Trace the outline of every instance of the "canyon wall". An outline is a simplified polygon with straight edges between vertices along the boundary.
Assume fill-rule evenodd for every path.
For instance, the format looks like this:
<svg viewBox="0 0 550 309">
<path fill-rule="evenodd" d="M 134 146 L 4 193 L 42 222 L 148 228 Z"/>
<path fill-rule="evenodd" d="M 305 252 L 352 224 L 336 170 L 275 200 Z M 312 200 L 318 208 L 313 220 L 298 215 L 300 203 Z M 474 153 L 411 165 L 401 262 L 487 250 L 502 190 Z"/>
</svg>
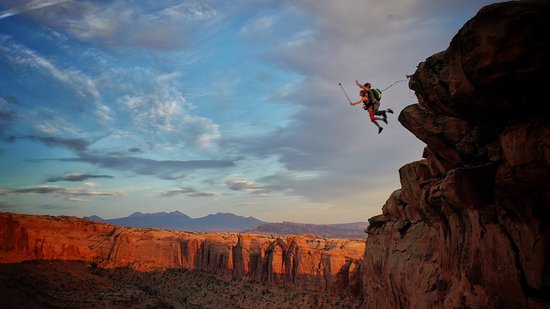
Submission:
<svg viewBox="0 0 550 309">
<path fill-rule="evenodd" d="M 432 56 L 420 63 L 408 86 L 417 93 L 418 103 L 405 108 L 399 115 L 399 121 L 426 145 L 422 159 L 403 166 L 399 171 L 402 188 L 392 193 L 383 208 L 383 213 L 369 220 L 367 246 L 362 266 L 363 308 L 549 308 L 550 304 L 550 106 L 547 89 L 550 85 L 550 2 L 526 0 L 493 4 L 484 8 L 462 28 L 452 40 L 448 49 Z"/>
<path fill-rule="evenodd" d="M 296 287 L 352 296 L 360 296 L 361 284 L 358 265 L 363 254 L 365 245 L 364 241 L 356 240 L 309 238 L 297 236 L 281 238 L 255 234 L 178 232 L 158 229 L 144 229 L 121 227 L 110 224 L 93 222 L 75 217 L 36 216 L 7 213 L 0 213 L 0 263 L 15 263 L 30 260 L 75 260 L 93 263 L 105 268 L 126 267 L 141 271 L 172 268 L 197 269 L 217 274 L 226 278 L 241 278 L 279 285 L 288 284 Z"/>
</svg>

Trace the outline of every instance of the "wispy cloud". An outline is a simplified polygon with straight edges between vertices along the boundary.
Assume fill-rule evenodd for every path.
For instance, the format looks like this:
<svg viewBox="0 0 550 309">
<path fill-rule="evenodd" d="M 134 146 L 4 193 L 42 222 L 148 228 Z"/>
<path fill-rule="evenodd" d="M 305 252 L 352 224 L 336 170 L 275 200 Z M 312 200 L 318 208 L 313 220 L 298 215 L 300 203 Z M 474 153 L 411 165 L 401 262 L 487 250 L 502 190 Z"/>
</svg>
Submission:
<svg viewBox="0 0 550 309">
<path fill-rule="evenodd" d="M 225 183 L 228 188 L 234 191 L 244 191 L 248 193 L 255 194 L 264 194 L 269 193 L 272 191 L 270 188 L 258 186 L 252 181 L 239 179 L 230 179 L 232 180 L 227 180 Z"/>
<path fill-rule="evenodd" d="M 3 102 L 13 104 L 19 104 L 19 100 L 16 96 L 8 95 L 0 95 L 0 102 Z"/>
<path fill-rule="evenodd" d="M 216 196 L 216 194 L 207 192 L 199 192 L 194 189 L 190 188 L 174 188 L 176 189 L 171 189 L 161 193 L 160 196 L 165 197 L 170 197 L 182 195 L 190 197 L 211 197 Z"/>
<path fill-rule="evenodd" d="M 184 20 L 204 20 L 214 18 L 218 14 L 214 8 L 210 5 L 208 1 L 204 1 L 190 0 L 192 1 L 187 1 L 165 8 L 164 8 L 159 11 L 149 15 L 150 17 L 155 19 L 168 17 L 169 18 Z"/>
<path fill-rule="evenodd" d="M 13 96 L 0 96 L 0 138 L 4 133 L 5 131 L 11 127 L 17 121 L 19 117 L 17 112 L 15 111 L 15 107 L 18 103 L 18 99 Z"/>
<path fill-rule="evenodd" d="M 171 81 L 179 75 L 169 74 L 164 74 L 155 77 L 155 92 L 138 95 L 127 95 L 122 97 L 119 101 L 128 111 L 135 126 L 144 132 L 153 133 L 162 136 L 168 135 L 177 137 L 178 142 L 201 149 L 206 149 L 215 148 L 221 137 L 219 126 L 210 119 L 193 114 L 194 106 L 188 102 L 182 93 L 175 86 L 171 85 Z"/>
<path fill-rule="evenodd" d="M 130 171 L 140 175 L 149 175 L 156 176 L 162 179 L 171 180 L 180 179 L 184 177 L 186 171 L 201 169 L 215 169 L 226 168 L 235 166 L 234 160 L 157 160 L 133 156 L 127 156 L 122 153 L 118 155 L 108 154 L 103 154 L 100 152 L 92 152 L 87 148 L 96 141 L 91 141 L 81 138 L 66 138 L 55 136 L 39 136 L 31 135 L 23 137 L 15 138 L 15 140 L 24 138 L 36 141 L 48 146 L 55 147 L 62 147 L 74 151 L 77 157 L 73 158 L 47 159 L 41 161 L 79 162 L 83 162 L 106 168 L 123 171 Z M 76 179 L 88 177 L 93 179 L 93 175 L 78 175 L 64 175 L 66 181 L 77 181 Z M 136 148 L 129 152 L 139 154 L 140 150 Z M 52 180 L 60 181 L 63 178 L 52 178 Z M 104 178 L 108 175 L 96 175 Z"/>
<path fill-rule="evenodd" d="M 39 119 L 33 120 L 33 124 L 37 131 L 44 135 L 52 136 L 56 135 L 65 136 L 77 136 L 83 133 L 79 129 L 69 122 L 57 115 L 52 115 L 52 113 L 44 111 L 44 115 L 43 119 Z M 30 115 L 29 117 L 25 117 L 28 122 Z"/>
<path fill-rule="evenodd" d="M 0 109 L 0 137 L 5 134 L 3 133 L 8 130 L 11 126 L 18 118 L 18 114 L 13 111 Z"/>
<path fill-rule="evenodd" d="M 26 66 L 41 70 L 47 73 L 52 77 L 68 86 L 75 93 L 81 97 L 90 101 L 94 109 L 93 111 L 100 120 L 105 123 L 112 121 L 112 117 L 110 108 L 102 102 L 100 92 L 94 79 L 77 69 L 73 69 L 61 68 L 52 61 L 41 55 L 34 50 L 14 42 L 9 38 L 5 36 L 0 36 L 0 51 L 3 51 L 2 55 L 12 63 L 19 66 Z"/>
<path fill-rule="evenodd" d="M 199 25 L 209 20 L 215 20 L 218 14 L 216 8 L 210 5 L 210 1 L 176 1 L 141 3 L 137 5 L 136 3 L 116 0 L 107 2 L 50 0 L 46 1 L 35 0 L 20 6 L 16 1 L 12 1 L 11 8 L 0 13 L 3 18 L 23 13 L 27 16 L 61 32 L 67 32 L 84 41 L 95 42 L 102 46 L 126 46 L 170 50 L 182 47 L 186 44 L 192 31 Z M 49 10 L 36 10 L 47 6 Z"/>
<path fill-rule="evenodd" d="M 34 0 L 10 9 L 2 11 L 0 11 L 0 20 L 9 17 L 26 12 L 30 11 L 44 8 L 49 7 L 63 2 L 70 1 L 68 0 Z"/>
<path fill-rule="evenodd" d="M 89 201 L 85 198 L 102 197 L 121 197 L 125 195 L 123 192 L 117 191 L 108 192 L 104 191 L 97 191 L 94 186 L 85 185 L 85 186 L 78 188 L 69 188 L 57 186 L 42 185 L 40 186 L 36 186 L 13 189 L 0 188 L 0 195 L 24 195 L 29 194 L 50 195 L 54 197 L 63 198 L 70 201 Z"/>
<path fill-rule="evenodd" d="M 270 33 L 269 32 L 276 22 L 279 17 L 275 15 L 266 15 L 258 17 L 252 20 L 240 29 L 239 34 L 246 36 L 265 35 L 266 32 Z"/>
<path fill-rule="evenodd" d="M 77 152 L 81 152 L 85 151 L 90 144 L 90 142 L 85 139 L 79 138 L 68 138 L 53 136 L 43 136 L 30 135 L 22 138 L 26 138 L 32 140 L 40 142 L 48 146 L 53 146 L 53 147 L 57 146 L 66 148 Z"/>
<path fill-rule="evenodd" d="M 245 190 L 254 186 L 254 182 L 246 180 L 228 180 L 225 182 L 228 188 L 232 190 L 237 191 Z"/>
<path fill-rule="evenodd" d="M 115 177 L 109 175 L 87 174 L 74 173 L 70 173 L 62 176 L 52 177 L 47 179 L 47 182 L 57 182 L 64 181 L 75 182 L 79 182 L 84 181 L 89 179 L 106 178 L 113 178 Z"/>
<path fill-rule="evenodd" d="M 293 98 L 298 90 L 302 87 L 303 87 L 303 80 L 301 79 L 297 79 L 299 80 L 296 80 L 286 84 L 267 97 L 267 100 L 287 100 Z"/>
<path fill-rule="evenodd" d="M 157 160 L 128 156 L 104 156 L 81 153 L 79 158 L 59 159 L 57 161 L 64 161 L 85 162 L 105 168 L 126 171 L 131 171 L 137 174 L 144 175 L 151 175 L 166 179 L 177 179 L 183 177 L 183 172 L 198 169 L 214 169 L 225 168 L 235 166 L 235 163 L 231 160 Z"/>
</svg>

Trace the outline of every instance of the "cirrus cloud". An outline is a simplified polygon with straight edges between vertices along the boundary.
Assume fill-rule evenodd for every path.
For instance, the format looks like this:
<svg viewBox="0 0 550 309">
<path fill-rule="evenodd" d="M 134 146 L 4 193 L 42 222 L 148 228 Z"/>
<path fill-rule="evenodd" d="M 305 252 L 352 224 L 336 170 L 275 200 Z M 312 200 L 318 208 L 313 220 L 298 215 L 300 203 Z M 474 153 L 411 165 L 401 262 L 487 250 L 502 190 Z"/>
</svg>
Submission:
<svg viewBox="0 0 550 309">
<path fill-rule="evenodd" d="M 107 175 L 88 174 L 74 173 L 70 173 L 62 176 L 53 177 L 47 178 L 47 182 L 58 182 L 62 181 L 77 182 L 86 181 L 84 180 L 99 178 L 114 178 L 113 176 Z"/>
<path fill-rule="evenodd" d="M 258 186 L 252 181 L 246 180 L 234 179 L 230 179 L 232 180 L 227 180 L 225 183 L 228 188 L 234 191 L 244 191 L 251 194 L 266 194 L 271 192 L 272 190 L 270 188 Z"/>
<path fill-rule="evenodd" d="M 49 195 L 54 197 L 63 198 L 70 201 L 90 201 L 86 198 L 101 197 L 121 197 L 125 195 L 125 193 L 120 191 L 101 191 L 95 190 L 95 186 L 87 185 L 77 188 L 70 188 L 58 186 L 41 185 L 39 186 L 23 187 L 14 189 L 0 188 L 0 195 L 23 195 L 30 194 Z"/>
<path fill-rule="evenodd" d="M 192 104 L 188 103 L 182 92 L 170 83 L 179 76 L 176 74 L 162 74 L 155 77 L 155 88 L 154 92 L 124 96 L 119 99 L 120 104 L 128 111 L 134 125 L 142 131 L 154 134 L 158 136 L 173 136 L 180 143 L 202 149 L 215 148 L 221 137 L 218 124 L 207 118 L 195 115 L 191 112 L 196 108 Z"/>
<path fill-rule="evenodd" d="M 190 188 L 174 188 L 176 189 L 171 189 L 166 191 L 159 194 L 159 196 L 164 197 L 169 197 L 178 196 L 182 195 L 190 197 L 212 197 L 216 196 L 216 194 L 208 192 L 199 192 L 194 189 Z"/>
<path fill-rule="evenodd" d="M 218 14 L 214 7 L 207 1 L 192 0 L 183 2 L 177 1 L 171 1 L 160 3 L 153 2 L 145 3 L 138 1 L 125 1 L 117 0 L 106 2 L 82 1 L 39 1 L 35 0 L 22 3 L 18 0 L 4 0 L 0 2 L 4 4 L 8 9 L 0 13 L 0 19 L 19 14 L 24 15 L 59 31 L 67 33 L 84 41 L 95 42 L 101 46 L 110 47 L 117 46 L 140 47 L 167 50 L 174 50 L 187 44 L 190 35 L 197 24 L 216 18 Z"/>
</svg>

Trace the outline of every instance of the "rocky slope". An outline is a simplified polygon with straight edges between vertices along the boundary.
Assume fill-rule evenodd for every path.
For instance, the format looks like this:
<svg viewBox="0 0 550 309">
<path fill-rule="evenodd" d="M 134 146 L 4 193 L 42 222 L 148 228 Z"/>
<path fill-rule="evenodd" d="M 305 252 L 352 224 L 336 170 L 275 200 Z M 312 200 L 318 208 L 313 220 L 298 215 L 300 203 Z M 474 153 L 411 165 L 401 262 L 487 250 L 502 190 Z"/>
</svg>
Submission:
<svg viewBox="0 0 550 309">
<path fill-rule="evenodd" d="M 144 271 L 173 268 L 198 269 L 229 278 L 243 278 L 275 285 L 290 284 L 297 287 L 336 294 L 359 295 L 361 281 L 358 272 L 359 260 L 364 252 L 365 241 L 352 240 L 309 238 L 297 236 L 282 238 L 249 234 L 221 233 L 192 233 L 153 229 L 128 228 L 71 217 L 32 216 L 7 213 L 0 213 L 0 263 L 14 263 L 32 260 L 71 260 L 88 262 L 105 268 L 129 267 L 135 270 Z"/>
<path fill-rule="evenodd" d="M 394 192 L 383 207 L 383 214 L 370 219 L 369 235 L 362 267 L 364 308 L 550 308 L 550 109 L 547 90 L 550 80 L 550 1 L 527 1 L 503 2 L 485 7 L 459 31 L 446 51 L 433 55 L 420 64 L 408 86 L 416 92 L 419 102 L 404 108 L 398 120 L 427 145 L 422 159 L 403 166 L 399 171 L 402 188 Z"/>
</svg>

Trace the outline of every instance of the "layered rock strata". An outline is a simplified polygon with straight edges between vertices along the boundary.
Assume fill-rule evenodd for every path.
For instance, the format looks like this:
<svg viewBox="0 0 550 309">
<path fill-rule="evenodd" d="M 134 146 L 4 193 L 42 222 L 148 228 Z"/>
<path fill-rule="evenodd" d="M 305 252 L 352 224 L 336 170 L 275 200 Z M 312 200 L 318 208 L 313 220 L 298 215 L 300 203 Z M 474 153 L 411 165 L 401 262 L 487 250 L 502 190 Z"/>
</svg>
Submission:
<svg viewBox="0 0 550 309">
<path fill-rule="evenodd" d="M 5 213 L 0 213 L 0 263 L 13 263 L 30 260 L 75 260 L 95 263 L 99 266 L 108 268 L 121 267 L 129 267 L 141 271 L 171 268 L 197 269 L 217 274 L 229 278 L 242 278 L 278 285 L 287 284 L 306 289 L 313 289 L 336 294 L 359 295 L 361 281 L 358 272 L 359 260 L 364 252 L 365 241 L 356 240 L 309 238 L 297 236 L 278 238 L 262 235 L 227 233 L 204 233 L 176 232 L 167 230 L 128 228 L 71 217 L 34 216 Z"/>
<path fill-rule="evenodd" d="M 393 193 L 383 207 L 383 213 L 369 220 L 367 247 L 362 264 L 364 308 L 550 308 L 550 109 L 547 90 L 550 84 L 550 1 L 513 1 L 487 6 L 462 27 L 446 51 L 433 55 L 420 64 L 410 81 L 409 87 L 415 91 L 419 102 L 405 108 L 399 115 L 399 121 L 426 144 L 423 159 L 403 166 L 399 171 L 402 187 Z"/>
</svg>

